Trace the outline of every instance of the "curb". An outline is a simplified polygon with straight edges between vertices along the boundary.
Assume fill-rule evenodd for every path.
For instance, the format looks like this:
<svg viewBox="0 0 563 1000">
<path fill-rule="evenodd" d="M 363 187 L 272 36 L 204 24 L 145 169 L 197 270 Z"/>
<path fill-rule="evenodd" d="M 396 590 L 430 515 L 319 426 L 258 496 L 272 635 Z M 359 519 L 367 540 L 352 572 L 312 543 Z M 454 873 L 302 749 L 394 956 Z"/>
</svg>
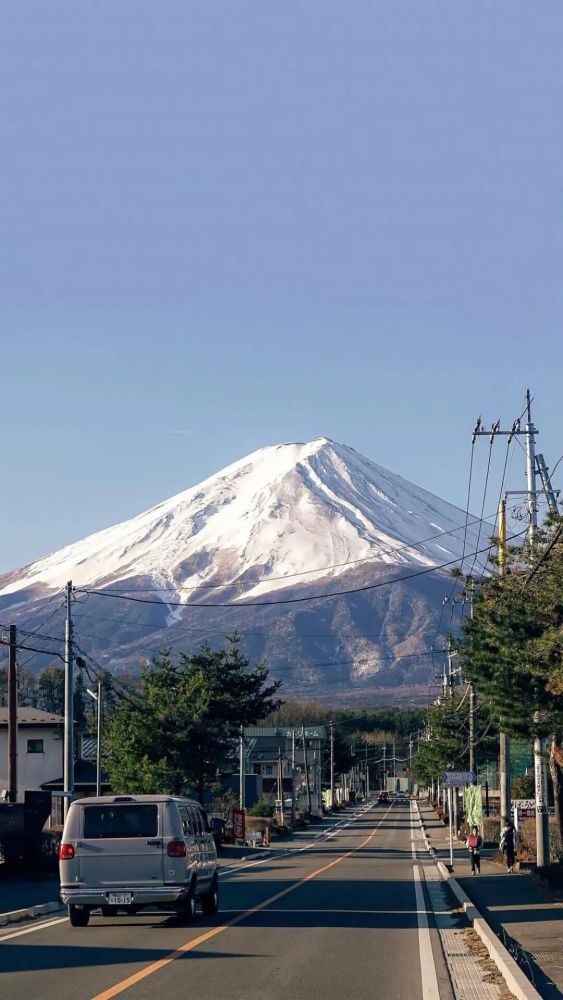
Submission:
<svg viewBox="0 0 563 1000">
<path fill-rule="evenodd" d="M 0 913 L 0 927 L 21 921 L 27 919 L 35 919 L 46 914 L 53 913 L 59 911 L 66 911 L 66 907 L 63 907 L 61 903 L 56 901 L 31 906 L 23 909 Z"/>
<path fill-rule="evenodd" d="M 442 876 L 448 883 L 464 910 L 468 919 L 483 942 L 506 982 L 509 989 L 519 1000 L 541 1000 L 541 996 L 537 991 L 490 927 L 475 905 L 462 888 L 455 877 L 451 875 L 443 862 L 438 861 L 437 866 Z"/>
<path fill-rule="evenodd" d="M 487 948 L 490 956 L 503 976 L 509 989 L 518 1000 L 541 1000 L 541 996 L 526 976 L 490 927 L 476 906 L 462 888 L 455 877 L 450 873 L 443 861 L 437 859 L 434 849 L 430 847 L 418 805 L 415 801 L 419 821 L 425 844 L 432 855 L 442 877 L 449 885 L 464 911 L 469 922 Z"/>
</svg>

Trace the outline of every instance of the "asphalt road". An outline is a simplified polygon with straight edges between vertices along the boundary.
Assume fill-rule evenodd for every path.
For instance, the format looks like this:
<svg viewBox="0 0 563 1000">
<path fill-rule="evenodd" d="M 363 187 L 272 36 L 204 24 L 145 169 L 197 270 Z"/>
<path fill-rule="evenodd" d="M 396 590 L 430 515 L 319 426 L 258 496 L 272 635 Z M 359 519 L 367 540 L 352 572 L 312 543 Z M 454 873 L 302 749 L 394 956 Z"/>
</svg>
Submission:
<svg viewBox="0 0 563 1000">
<path fill-rule="evenodd" d="M 87 929 L 71 928 L 65 918 L 2 932 L 0 939 L 0 997 L 4 1000 L 96 1000 L 193 997 L 202 1000 L 371 1000 L 376 997 L 411 1000 L 451 1000 L 452 994 L 437 934 L 432 925 L 426 930 L 424 887 L 416 880 L 421 868 L 412 854 L 409 804 L 365 810 L 353 823 L 304 849 L 242 867 L 221 876 L 221 914 L 211 922 L 199 916 L 193 928 L 182 927 L 166 916 L 103 918 L 93 916 Z"/>
</svg>

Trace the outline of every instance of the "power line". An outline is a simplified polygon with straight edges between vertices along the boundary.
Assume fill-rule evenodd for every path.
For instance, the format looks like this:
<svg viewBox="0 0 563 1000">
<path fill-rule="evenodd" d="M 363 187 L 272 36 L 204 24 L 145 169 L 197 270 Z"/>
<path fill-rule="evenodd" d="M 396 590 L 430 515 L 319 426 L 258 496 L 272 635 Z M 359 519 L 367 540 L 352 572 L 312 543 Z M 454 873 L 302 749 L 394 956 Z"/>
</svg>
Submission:
<svg viewBox="0 0 563 1000">
<path fill-rule="evenodd" d="M 107 589 L 106 593 L 167 593 L 198 590 L 203 589 L 223 589 L 233 587 L 255 587 L 264 583 L 277 582 L 315 573 L 319 573 L 362 563 L 376 563 L 382 553 L 393 555 L 404 550 L 417 549 L 429 542 L 442 537 L 452 535 L 459 531 L 464 530 L 466 536 L 469 525 L 479 524 L 482 519 L 476 518 L 469 521 L 469 514 L 467 510 L 465 523 L 450 529 L 442 529 L 436 533 L 417 541 L 399 546 L 383 546 L 377 554 L 337 563 L 276 576 L 264 577 L 258 580 L 236 580 L 226 583 L 202 583 L 185 586 L 134 588 L 125 588 L 121 590 Z"/>
<path fill-rule="evenodd" d="M 92 590 L 88 588 L 76 588 L 76 592 L 105 598 L 124 600 L 136 603 L 173 607 L 189 607 L 206 609 L 211 608 L 231 608 L 242 609 L 252 607 L 264 607 L 286 605 L 328 599 L 336 597 L 348 596 L 373 590 L 399 583 L 448 568 L 459 563 L 457 558 L 434 566 L 421 569 L 405 576 L 335 592 L 270 601 L 248 602 L 241 603 L 235 602 L 218 602 L 211 604 L 196 604 L 189 602 L 162 601 L 135 597 L 129 594 Z M 489 545 L 476 552 L 484 552 L 488 550 Z M 521 532 L 511 538 L 519 537 L 526 532 Z M 467 558 L 476 554 L 472 551 Z"/>
</svg>

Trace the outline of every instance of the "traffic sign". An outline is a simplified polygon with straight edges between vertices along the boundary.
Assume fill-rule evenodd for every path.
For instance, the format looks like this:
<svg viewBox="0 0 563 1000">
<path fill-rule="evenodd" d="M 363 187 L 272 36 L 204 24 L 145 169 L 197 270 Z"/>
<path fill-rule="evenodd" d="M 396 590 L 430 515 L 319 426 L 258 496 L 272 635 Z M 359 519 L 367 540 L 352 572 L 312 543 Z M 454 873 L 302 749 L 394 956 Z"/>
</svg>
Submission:
<svg viewBox="0 0 563 1000">
<path fill-rule="evenodd" d="M 469 771 L 447 771 L 444 775 L 444 779 L 443 783 L 445 787 L 462 787 L 473 784 L 476 780 L 476 773 Z"/>
</svg>

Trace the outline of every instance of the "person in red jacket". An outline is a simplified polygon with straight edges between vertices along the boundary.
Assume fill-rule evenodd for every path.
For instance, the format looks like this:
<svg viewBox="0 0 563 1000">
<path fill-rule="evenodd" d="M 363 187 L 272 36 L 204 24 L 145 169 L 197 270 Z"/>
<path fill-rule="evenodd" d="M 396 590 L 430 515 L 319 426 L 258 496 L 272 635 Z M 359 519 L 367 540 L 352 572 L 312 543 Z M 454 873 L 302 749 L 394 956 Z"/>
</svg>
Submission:
<svg viewBox="0 0 563 1000">
<path fill-rule="evenodd" d="M 466 846 L 470 853 L 471 863 L 471 873 L 474 875 L 480 872 L 480 853 L 482 844 L 482 840 L 477 826 L 473 826 L 466 842 Z"/>
</svg>

